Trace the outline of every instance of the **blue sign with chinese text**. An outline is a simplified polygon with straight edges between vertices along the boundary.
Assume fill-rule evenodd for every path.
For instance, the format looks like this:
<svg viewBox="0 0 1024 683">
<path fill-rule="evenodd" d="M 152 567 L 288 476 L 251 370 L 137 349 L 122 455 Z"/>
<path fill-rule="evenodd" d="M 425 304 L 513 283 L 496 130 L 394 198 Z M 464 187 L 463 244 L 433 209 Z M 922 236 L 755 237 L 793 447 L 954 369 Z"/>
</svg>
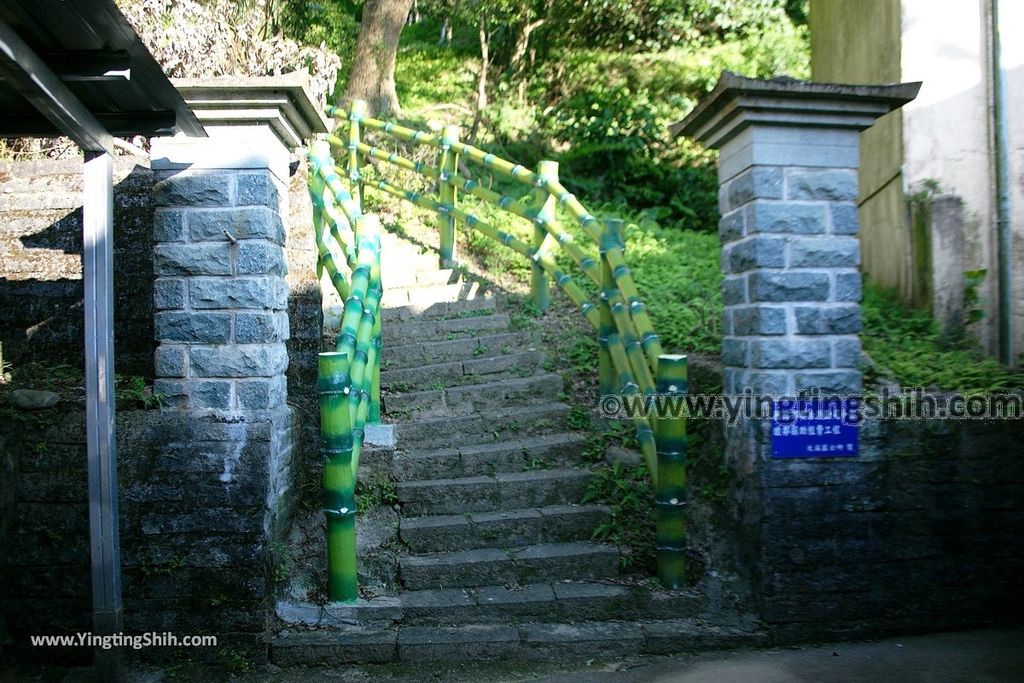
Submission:
<svg viewBox="0 0 1024 683">
<path fill-rule="evenodd" d="M 771 440 L 772 458 L 850 457 L 858 455 L 858 426 L 853 418 L 854 404 L 846 402 L 817 400 L 777 401 L 771 423 L 772 436 Z"/>
</svg>

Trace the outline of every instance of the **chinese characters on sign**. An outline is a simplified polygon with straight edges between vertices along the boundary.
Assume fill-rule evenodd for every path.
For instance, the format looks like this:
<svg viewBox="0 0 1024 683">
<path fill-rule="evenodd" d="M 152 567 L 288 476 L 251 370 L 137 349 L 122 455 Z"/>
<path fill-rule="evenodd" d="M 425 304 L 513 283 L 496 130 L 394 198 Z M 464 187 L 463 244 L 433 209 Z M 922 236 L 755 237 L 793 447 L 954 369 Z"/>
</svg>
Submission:
<svg viewBox="0 0 1024 683">
<path fill-rule="evenodd" d="M 772 458 L 850 457 L 858 455 L 858 426 L 853 418 L 854 408 L 853 404 L 846 402 L 815 400 L 781 401 L 776 404 L 771 423 L 772 436 L 771 440 Z"/>
</svg>

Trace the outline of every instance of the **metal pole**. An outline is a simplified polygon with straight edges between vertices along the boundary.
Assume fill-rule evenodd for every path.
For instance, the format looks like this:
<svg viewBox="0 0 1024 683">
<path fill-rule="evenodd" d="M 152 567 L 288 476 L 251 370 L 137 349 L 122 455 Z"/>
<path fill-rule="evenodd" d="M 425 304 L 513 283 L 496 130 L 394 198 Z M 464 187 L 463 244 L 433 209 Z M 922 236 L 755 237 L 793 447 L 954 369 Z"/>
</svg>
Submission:
<svg viewBox="0 0 1024 683">
<path fill-rule="evenodd" d="M 114 437 L 115 421 L 113 351 L 113 161 L 110 153 L 85 151 L 84 171 L 83 226 L 83 275 L 84 285 L 86 414 L 91 568 L 93 603 L 93 627 L 95 636 L 122 632 L 123 626 L 118 517 L 116 452 Z M 95 650 L 95 664 L 102 680 L 121 681 L 124 677 L 121 648 L 104 649 Z"/>
</svg>

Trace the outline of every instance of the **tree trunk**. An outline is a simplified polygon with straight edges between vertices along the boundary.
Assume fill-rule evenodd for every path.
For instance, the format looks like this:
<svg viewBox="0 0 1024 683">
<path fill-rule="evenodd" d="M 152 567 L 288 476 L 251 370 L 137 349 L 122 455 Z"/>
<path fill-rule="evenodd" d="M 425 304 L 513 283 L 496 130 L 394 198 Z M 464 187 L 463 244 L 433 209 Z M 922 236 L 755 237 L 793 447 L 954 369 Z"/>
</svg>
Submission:
<svg viewBox="0 0 1024 683">
<path fill-rule="evenodd" d="M 509 63 L 510 69 L 513 79 L 518 82 L 518 98 L 521 104 L 524 100 L 526 81 L 525 62 L 530 44 L 531 34 L 546 23 L 546 17 L 524 24 L 517 35 Z"/>
<path fill-rule="evenodd" d="M 395 87 L 395 67 L 400 34 L 410 11 L 412 0 L 366 0 L 356 50 L 345 93 L 338 105 L 347 108 L 353 99 L 363 99 L 368 103 L 370 116 L 399 116 L 401 111 Z"/>
</svg>

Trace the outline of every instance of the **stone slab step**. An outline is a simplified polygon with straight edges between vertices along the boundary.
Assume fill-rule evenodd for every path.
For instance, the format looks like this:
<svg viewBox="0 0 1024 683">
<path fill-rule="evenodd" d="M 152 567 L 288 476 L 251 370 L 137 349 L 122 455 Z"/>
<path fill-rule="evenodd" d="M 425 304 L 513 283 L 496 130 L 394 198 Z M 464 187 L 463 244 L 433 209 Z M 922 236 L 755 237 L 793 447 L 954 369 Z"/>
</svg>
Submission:
<svg viewBox="0 0 1024 683">
<path fill-rule="evenodd" d="M 578 661 L 613 658 L 638 654 L 668 654 L 765 646 L 769 641 L 764 631 L 710 623 L 695 619 L 629 621 L 590 621 L 576 624 L 562 623 L 526 622 L 515 625 L 471 624 L 460 626 L 402 626 L 385 629 L 351 629 L 345 632 L 326 630 L 301 632 L 286 629 L 271 641 L 270 660 L 278 666 L 339 665 L 355 663 L 379 663 L 397 661 L 419 662 L 434 661 L 463 662 L 506 659 L 527 659 L 551 661 Z"/>
<path fill-rule="evenodd" d="M 499 473 L 492 476 L 410 481 L 400 482 L 397 487 L 398 498 L 405 517 L 461 514 L 576 504 L 580 502 L 593 475 L 588 469 L 561 469 L 532 471 L 517 473 Z"/>
<path fill-rule="evenodd" d="M 545 359 L 544 352 L 540 350 L 515 352 L 503 355 L 488 355 L 453 361 L 413 367 L 381 370 L 381 387 L 391 392 L 403 392 L 432 389 L 437 390 L 444 388 L 468 384 L 477 384 L 498 379 L 530 376 L 542 371 Z"/>
<path fill-rule="evenodd" d="M 382 282 L 385 292 L 393 288 L 404 288 L 455 284 L 459 279 L 459 273 L 451 269 L 438 269 L 436 256 L 430 258 L 431 267 L 425 270 L 421 270 L 396 267 L 393 271 L 385 271 L 382 263 Z"/>
<path fill-rule="evenodd" d="M 561 376 L 551 373 L 531 377 L 502 379 L 487 383 L 462 385 L 441 389 L 386 394 L 383 400 L 383 409 L 390 418 L 403 420 L 460 415 L 499 408 L 511 404 L 523 406 L 532 404 L 557 401 L 565 385 Z"/>
<path fill-rule="evenodd" d="M 527 436 L 531 437 L 564 431 L 570 410 L 564 403 L 542 403 L 524 407 L 490 410 L 474 414 L 426 419 L 395 424 L 394 432 L 397 448 L 406 452 L 475 445 L 505 441 Z"/>
<path fill-rule="evenodd" d="M 495 474 L 499 472 L 515 472 L 539 468 L 564 467 L 578 462 L 587 440 L 585 436 L 573 433 L 556 433 L 536 436 L 526 436 L 509 441 L 461 446 L 436 450 L 428 450 L 396 453 L 392 475 L 397 481 L 440 478 L 452 479 Z"/>
<path fill-rule="evenodd" d="M 490 293 L 477 295 L 473 298 L 465 300 L 441 301 L 436 303 L 424 302 L 420 304 L 401 305 L 382 308 L 381 318 L 383 324 L 399 321 L 407 321 L 416 319 L 437 318 L 470 317 L 477 315 L 483 315 L 496 312 L 500 304 L 499 298 Z"/>
<path fill-rule="evenodd" d="M 609 519 L 611 509 L 600 505 L 556 505 L 536 508 L 526 508 L 493 512 L 478 512 L 463 514 L 403 518 L 400 522 L 400 538 L 412 553 L 430 553 L 492 547 L 519 547 L 534 543 L 553 543 L 592 539 L 595 528 Z"/>
<path fill-rule="evenodd" d="M 400 595 L 361 599 L 354 604 L 329 603 L 325 605 L 302 602 L 280 601 L 276 607 L 276 617 L 289 627 L 345 630 L 354 627 L 378 627 L 421 625 L 456 626 L 462 624 L 507 622 L 511 620 L 522 621 L 578 623 L 584 621 L 683 619 L 696 617 L 704 608 L 704 598 L 696 591 L 667 591 L 647 586 L 633 586 L 602 582 L 562 582 L 512 586 L 490 586 L 404 591 Z"/>
<path fill-rule="evenodd" d="M 462 281 L 454 284 L 432 285 L 415 285 L 411 287 L 396 287 L 392 286 L 385 289 L 382 299 L 382 305 L 384 309 L 409 306 L 419 309 L 427 309 L 436 304 L 461 302 L 474 300 L 483 295 L 478 283 L 470 281 Z"/>
<path fill-rule="evenodd" d="M 525 350 L 536 350 L 536 345 L 532 343 L 531 334 L 524 332 L 501 332 L 493 334 L 482 334 L 478 336 L 434 341 L 414 341 L 402 344 L 385 345 L 382 354 L 382 369 L 398 369 L 458 360 L 468 360 L 484 356 L 504 355 Z"/>
<path fill-rule="evenodd" d="M 619 568 L 619 553 L 616 547 L 589 542 L 572 542 L 533 545 L 518 549 L 503 549 L 493 548 L 406 556 L 399 558 L 399 574 L 402 585 L 408 590 L 534 583 L 565 580 L 592 580 L 617 576 Z"/>
<path fill-rule="evenodd" d="M 385 347 L 385 355 L 387 347 L 393 345 L 397 346 L 470 337 L 507 331 L 510 325 L 509 315 L 502 313 L 438 320 L 412 320 L 382 325 L 382 337 Z"/>
</svg>

